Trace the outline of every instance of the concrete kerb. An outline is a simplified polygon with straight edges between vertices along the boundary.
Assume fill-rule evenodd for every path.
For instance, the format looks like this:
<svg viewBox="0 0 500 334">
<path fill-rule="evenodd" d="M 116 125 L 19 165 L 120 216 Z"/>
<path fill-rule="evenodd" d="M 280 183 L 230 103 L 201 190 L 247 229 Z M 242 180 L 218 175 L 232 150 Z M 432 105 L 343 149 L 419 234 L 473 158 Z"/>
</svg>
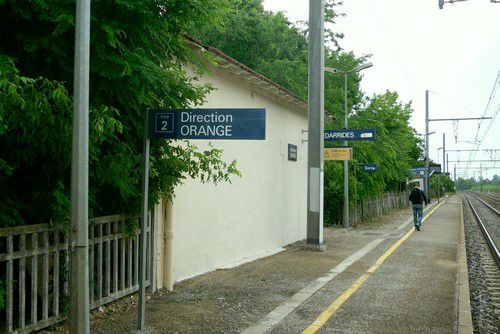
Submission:
<svg viewBox="0 0 500 334">
<path fill-rule="evenodd" d="M 306 243 L 300 246 L 301 251 L 302 250 L 320 252 L 324 252 L 327 248 L 328 247 L 324 244 L 320 245 L 314 244 L 308 244 Z"/>
<path fill-rule="evenodd" d="M 473 328 L 470 301 L 470 296 L 468 276 L 467 258 L 465 242 L 464 222 L 463 213 L 463 204 L 461 201 L 460 218 L 460 241 L 458 253 L 457 290 L 458 298 L 458 334 L 468 334 L 473 333 Z"/>
<path fill-rule="evenodd" d="M 146 326 L 143 330 L 135 329 L 130 331 L 129 334 L 152 334 L 153 332 L 151 328 L 147 327 Z"/>
</svg>

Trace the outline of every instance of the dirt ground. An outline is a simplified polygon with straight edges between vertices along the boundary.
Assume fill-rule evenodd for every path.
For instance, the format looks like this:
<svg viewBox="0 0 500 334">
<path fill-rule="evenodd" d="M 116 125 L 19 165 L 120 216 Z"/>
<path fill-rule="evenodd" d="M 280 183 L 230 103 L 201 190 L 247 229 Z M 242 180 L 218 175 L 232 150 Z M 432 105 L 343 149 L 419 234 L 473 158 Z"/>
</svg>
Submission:
<svg viewBox="0 0 500 334">
<path fill-rule="evenodd" d="M 344 259 L 375 238 L 382 231 L 390 231 L 410 217 L 411 211 L 407 209 L 388 214 L 352 228 L 325 228 L 324 238 L 327 249 L 323 253 L 303 249 L 304 241 L 288 245 L 283 252 L 229 269 L 217 270 L 176 284 L 173 292 L 161 290 L 148 297 L 146 308 L 146 323 L 151 333 L 238 333 L 249 326 L 258 322 L 261 318 L 312 281 L 323 275 Z M 92 312 L 91 333 L 130 333 L 136 328 L 137 316 L 137 296 L 130 296 Z"/>
</svg>

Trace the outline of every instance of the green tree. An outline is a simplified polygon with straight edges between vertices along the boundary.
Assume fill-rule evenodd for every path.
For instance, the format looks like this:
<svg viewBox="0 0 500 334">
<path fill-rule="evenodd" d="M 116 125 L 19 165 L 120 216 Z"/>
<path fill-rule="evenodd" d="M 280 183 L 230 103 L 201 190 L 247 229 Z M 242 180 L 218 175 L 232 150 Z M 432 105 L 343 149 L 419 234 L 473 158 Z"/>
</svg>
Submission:
<svg viewBox="0 0 500 334">
<path fill-rule="evenodd" d="M 464 179 L 460 177 L 459 177 L 456 182 L 456 189 L 459 190 L 469 190 L 478 183 L 476 181 L 474 178 Z"/>
<path fill-rule="evenodd" d="M 214 46 L 305 99 L 307 98 L 308 55 L 307 50 L 307 27 L 304 22 L 290 23 L 282 13 L 273 14 L 264 10 L 261 0 L 236 0 L 231 2 L 230 9 L 222 20 L 221 28 L 196 29 L 194 34 L 205 43 Z M 358 197 L 351 196 L 352 204 L 356 201 L 379 195 L 387 191 L 399 190 L 408 175 L 410 177 L 410 167 L 417 165 L 422 153 L 422 143 L 409 123 L 412 110 L 411 104 L 404 104 L 398 101 L 399 97 L 396 92 L 387 92 L 367 99 L 360 89 L 362 73 L 350 73 L 347 87 L 349 127 L 365 127 L 376 128 L 377 138 L 375 143 L 354 143 L 354 160 L 351 165 L 350 186 L 350 193 L 354 194 L 353 188 L 355 183 L 352 168 L 358 162 L 379 164 L 379 172 L 372 174 L 363 173 L 358 167 Z M 325 222 L 337 223 L 342 215 L 343 187 L 343 170 L 340 162 L 326 162 L 325 167 Z M 325 76 L 325 109 L 336 117 L 336 121 L 325 120 L 325 129 L 344 129 L 344 107 L 345 91 L 343 74 L 327 74 Z M 341 70 L 350 70 L 367 61 L 370 56 L 358 57 L 353 53 L 339 49 L 338 41 L 344 36 L 332 30 L 326 30 L 325 66 L 331 67 Z M 339 12 L 339 2 L 327 1 L 325 20 L 333 24 L 343 14 Z"/>
<path fill-rule="evenodd" d="M 410 176 L 410 168 L 415 165 L 422 155 L 421 142 L 416 135 L 415 131 L 409 124 L 412 111 L 411 103 L 400 103 L 398 93 L 388 91 L 384 93 L 368 98 L 349 109 L 349 128 L 374 128 L 376 132 L 376 138 L 374 142 L 351 142 L 350 144 L 353 148 L 353 159 L 350 163 L 349 190 L 351 207 L 357 202 L 380 195 L 388 191 L 400 191 L 406 178 Z M 340 223 L 343 198 L 343 175 L 340 162 L 329 162 L 325 167 L 325 195 L 325 211 L 325 222 L 330 223 Z M 376 173 L 364 173 L 359 165 L 372 162 L 379 167 Z M 356 181 L 352 171 L 356 168 Z"/>
<path fill-rule="evenodd" d="M 447 193 L 454 193 L 455 191 L 455 185 L 448 175 L 444 174 L 433 174 L 431 177 L 431 188 L 434 194 L 435 197 L 438 193 L 440 195 L 438 196 L 443 196 Z"/>
<path fill-rule="evenodd" d="M 181 34 L 200 26 L 218 26 L 221 15 L 227 8 L 227 0 L 168 0 L 160 1 L 139 0 L 135 1 L 93 2 L 91 17 L 90 101 L 90 212 L 92 216 L 126 211 L 137 212 L 139 208 L 143 126 L 145 109 L 149 107 L 184 107 L 200 105 L 212 87 L 199 84 L 185 73 L 184 64 L 197 62 Z M 72 103 L 72 91 L 75 2 L 70 0 L 50 0 L 18 1 L 0 0 L 0 153 L 0 226 L 67 220 L 69 211 L 69 191 Z M 151 203 L 163 196 L 171 196 L 176 185 L 190 177 L 200 177 L 202 181 L 226 181 L 238 173 L 234 161 L 228 164 L 222 160 L 222 151 L 212 148 L 202 151 L 191 145 L 175 141 L 156 140 L 151 145 Z"/>
<path fill-rule="evenodd" d="M 304 98 L 307 96 L 307 40 L 299 28 L 291 24 L 282 13 L 275 14 L 265 11 L 262 5 L 262 0 L 236 0 L 231 2 L 230 9 L 224 16 L 221 23 L 221 27 L 202 27 L 194 30 L 195 36 L 207 44 L 217 48 L 251 68 Z"/>
</svg>

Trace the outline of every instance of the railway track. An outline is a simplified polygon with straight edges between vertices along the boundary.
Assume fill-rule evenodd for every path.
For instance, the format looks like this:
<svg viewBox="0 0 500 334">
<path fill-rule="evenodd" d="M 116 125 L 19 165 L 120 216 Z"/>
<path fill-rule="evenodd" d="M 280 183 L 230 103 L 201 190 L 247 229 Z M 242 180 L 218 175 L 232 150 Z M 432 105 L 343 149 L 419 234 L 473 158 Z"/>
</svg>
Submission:
<svg viewBox="0 0 500 334">
<path fill-rule="evenodd" d="M 488 201 L 489 201 L 489 203 L 498 209 L 500 206 L 500 196 L 495 195 L 488 193 L 479 192 L 475 192 L 474 194 L 479 197 L 482 197 Z"/>
<path fill-rule="evenodd" d="M 486 240 L 488 246 L 491 250 L 493 256 L 500 266 L 500 254 L 499 250 L 500 244 L 500 200 L 497 205 L 493 205 L 481 198 L 485 194 L 478 195 L 477 193 L 469 192 L 466 193 L 469 197 L 466 197 L 469 204 L 473 212 L 479 226 Z M 471 196 L 476 201 L 474 205 L 469 201 Z"/>
<path fill-rule="evenodd" d="M 464 207 L 464 220 L 466 231 L 466 243 L 469 271 L 469 280 L 471 287 L 471 302 L 474 327 L 475 332 L 493 332 L 498 333 L 500 330 L 500 253 L 498 248 L 500 239 L 500 211 L 475 194 L 470 192 L 463 193 L 466 204 Z"/>
</svg>

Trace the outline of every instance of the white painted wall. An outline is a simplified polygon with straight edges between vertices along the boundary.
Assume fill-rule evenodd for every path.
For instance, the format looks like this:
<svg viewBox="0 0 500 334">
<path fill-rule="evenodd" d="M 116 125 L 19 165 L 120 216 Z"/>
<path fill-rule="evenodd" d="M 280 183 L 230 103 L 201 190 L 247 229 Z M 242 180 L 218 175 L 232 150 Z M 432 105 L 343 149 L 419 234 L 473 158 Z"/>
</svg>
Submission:
<svg viewBox="0 0 500 334">
<path fill-rule="evenodd" d="M 178 281 L 219 268 L 228 267 L 279 251 L 287 244 L 306 238 L 307 196 L 307 143 L 302 143 L 302 139 L 307 137 L 307 133 L 302 134 L 302 129 L 307 129 L 307 117 L 297 109 L 294 111 L 258 93 L 252 92 L 252 88 L 238 77 L 219 71 L 212 71 L 201 78 L 201 83 L 209 82 L 218 89 L 211 93 L 203 107 L 212 108 L 232 108 L 241 107 L 266 108 L 266 140 L 252 141 L 230 140 L 212 141 L 212 146 L 224 149 L 223 158 L 229 162 L 236 158 L 238 168 L 242 173 L 242 178 L 234 177 L 231 184 L 223 183 L 217 185 L 201 183 L 197 180 L 190 180 L 176 189 L 172 212 L 174 235 L 174 280 Z M 298 146 L 298 162 L 288 161 L 288 143 Z M 192 144 L 202 148 L 207 145 L 207 141 L 192 140 Z"/>
</svg>

